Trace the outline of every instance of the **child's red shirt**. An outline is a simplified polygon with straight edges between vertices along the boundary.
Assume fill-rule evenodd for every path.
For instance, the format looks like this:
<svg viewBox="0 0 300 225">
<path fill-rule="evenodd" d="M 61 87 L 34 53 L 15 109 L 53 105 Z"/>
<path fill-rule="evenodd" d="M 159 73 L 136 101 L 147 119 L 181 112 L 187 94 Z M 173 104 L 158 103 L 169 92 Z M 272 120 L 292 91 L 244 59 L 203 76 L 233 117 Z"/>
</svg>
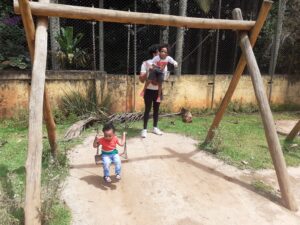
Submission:
<svg viewBox="0 0 300 225">
<path fill-rule="evenodd" d="M 115 136 L 113 136 L 111 140 L 108 140 L 103 137 L 102 138 L 98 138 L 97 143 L 100 145 L 102 145 L 102 151 L 111 151 L 115 149 L 116 149 L 117 144 L 118 142 L 118 138 Z"/>
</svg>

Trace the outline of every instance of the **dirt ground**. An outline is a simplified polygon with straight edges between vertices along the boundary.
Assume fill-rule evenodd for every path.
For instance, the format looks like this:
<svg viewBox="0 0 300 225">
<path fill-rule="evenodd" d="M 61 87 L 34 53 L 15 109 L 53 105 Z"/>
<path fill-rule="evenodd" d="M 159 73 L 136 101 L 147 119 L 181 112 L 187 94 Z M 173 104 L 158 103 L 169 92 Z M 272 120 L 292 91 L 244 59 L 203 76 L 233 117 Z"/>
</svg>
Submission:
<svg viewBox="0 0 300 225">
<path fill-rule="evenodd" d="M 190 138 L 174 134 L 165 134 L 161 136 L 150 134 L 146 139 L 136 138 L 128 140 L 128 149 L 129 159 L 122 162 L 122 180 L 118 182 L 114 179 L 110 185 L 103 182 L 101 165 L 95 166 L 94 161 L 94 149 L 92 149 L 93 136 L 87 138 L 83 144 L 70 151 L 70 158 L 71 164 L 70 175 L 63 186 L 62 197 L 71 210 L 73 215 L 72 224 L 77 225 L 185 225 L 220 225 L 257 224 L 300 225 L 300 213 L 293 213 L 287 210 L 278 203 L 278 199 L 271 196 L 260 193 L 254 189 L 250 182 L 254 179 L 261 179 L 278 189 L 274 171 L 270 170 L 255 172 L 247 170 L 239 170 L 216 159 L 205 152 L 197 150 L 197 142 Z M 291 176 L 292 186 L 297 199 L 298 205 L 300 205 L 300 169 L 292 167 L 289 171 Z"/>
</svg>

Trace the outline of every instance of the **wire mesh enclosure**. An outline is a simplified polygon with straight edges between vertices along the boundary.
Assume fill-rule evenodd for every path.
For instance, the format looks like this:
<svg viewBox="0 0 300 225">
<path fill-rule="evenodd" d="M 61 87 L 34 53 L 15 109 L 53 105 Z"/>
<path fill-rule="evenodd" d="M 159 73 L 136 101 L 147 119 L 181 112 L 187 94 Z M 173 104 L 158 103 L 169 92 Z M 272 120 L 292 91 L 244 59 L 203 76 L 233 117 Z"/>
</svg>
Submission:
<svg viewBox="0 0 300 225">
<path fill-rule="evenodd" d="M 110 74 L 137 74 L 143 61 L 150 57 L 147 50 L 150 45 L 162 43 L 168 44 L 170 49 L 169 55 L 181 63 L 180 74 L 232 74 L 240 54 L 237 34 L 229 30 L 209 30 L 143 25 L 125 24 L 56 18 L 49 18 L 48 69 L 55 70 L 91 70 L 104 71 Z M 232 10 L 238 6 L 242 9 L 244 20 L 255 20 L 262 1 L 258 0 L 249 1 L 243 0 L 218 0 L 214 1 L 184 0 L 122 0 L 50 0 L 54 3 L 137 12 L 153 13 L 175 15 L 185 15 L 191 17 L 211 18 L 232 19 Z M 3 0 L 8 3 L 1 6 L 0 29 L 1 34 L 0 41 L 0 69 L 14 68 L 25 69 L 30 67 L 29 59 L 21 19 L 13 13 L 11 1 Z M 276 73 L 295 74 L 299 73 L 299 32 L 288 18 L 283 22 L 289 25 L 289 28 L 284 26 L 284 30 L 278 57 L 278 63 L 276 69 Z M 268 73 L 271 59 L 277 7 L 276 2 L 271 13 L 272 18 L 268 19 L 255 48 L 258 63 L 263 73 Z M 287 13 L 286 18 L 294 17 L 299 15 L 298 9 L 287 5 Z M 172 73 L 176 73 L 170 64 L 169 68 Z"/>
</svg>

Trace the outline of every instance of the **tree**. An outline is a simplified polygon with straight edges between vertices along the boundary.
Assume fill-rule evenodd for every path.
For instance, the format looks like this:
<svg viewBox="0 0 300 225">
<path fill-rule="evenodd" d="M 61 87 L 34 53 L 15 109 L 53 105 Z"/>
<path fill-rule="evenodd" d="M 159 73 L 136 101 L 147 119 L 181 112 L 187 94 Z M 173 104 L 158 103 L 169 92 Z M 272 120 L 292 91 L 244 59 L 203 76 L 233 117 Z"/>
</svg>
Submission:
<svg viewBox="0 0 300 225">
<path fill-rule="evenodd" d="M 182 70 L 182 61 L 184 42 L 184 38 L 185 28 L 184 28 L 180 27 L 182 28 L 177 28 L 177 35 L 176 39 L 177 41 L 176 45 L 175 58 L 178 63 L 178 67 L 176 71 L 176 75 L 181 75 Z M 180 0 L 179 3 L 179 16 L 186 16 L 187 6 L 187 0 Z"/>
<path fill-rule="evenodd" d="M 198 5 L 202 11 L 206 14 L 210 11 L 211 5 L 213 2 L 213 0 L 195 0 Z M 197 61 L 196 70 L 196 74 L 200 74 L 201 73 L 201 69 L 202 53 L 202 44 L 198 47 L 197 54 Z M 198 34 L 198 41 L 200 44 L 203 40 L 203 33 L 201 29 L 199 29 Z"/>
<path fill-rule="evenodd" d="M 59 45 L 55 38 L 59 32 L 60 30 L 60 18 L 58 17 L 51 17 L 49 18 L 50 24 L 50 34 L 51 52 L 51 58 L 52 68 L 53 70 L 57 70 L 61 68 L 60 67 L 56 54 L 57 51 L 59 51 Z M 58 0 L 50 0 L 50 3 L 58 3 Z"/>
<path fill-rule="evenodd" d="M 278 55 L 280 44 L 282 31 L 282 27 L 285 13 L 287 0 L 279 0 L 278 10 L 277 15 L 277 20 L 275 32 L 273 39 L 272 51 L 271 55 L 271 59 L 269 69 L 269 73 L 272 77 L 274 75 L 276 67 Z"/>
<path fill-rule="evenodd" d="M 278 10 L 277 15 L 277 20 L 275 32 L 273 39 L 273 43 L 271 55 L 271 59 L 269 69 L 269 73 L 271 76 L 271 83 L 269 91 L 269 101 L 271 101 L 272 89 L 272 82 L 276 67 L 279 49 L 280 45 L 282 30 L 283 21 L 286 7 L 287 0 L 279 0 Z"/>
<path fill-rule="evenodd" d="M 104 71 L 104 27 L 103 22 L 99 22 L 99 69 L 100 71 Z M 99 8 L 104 8 L 104 0 L 99 0 Z"/>
<path fill-rule="evenodd" d="M 163 26 L 162 28 L 161 26 L 160 35 L 160 43 L 167 44 L 168 44 L 169 36 L 169 27 L 167 26 Z M 159 0 L 159 4 L 161 8 L 161 13 L 164 14 L 169 15 L 170 13 L 170 0 Z"/>
</svg>

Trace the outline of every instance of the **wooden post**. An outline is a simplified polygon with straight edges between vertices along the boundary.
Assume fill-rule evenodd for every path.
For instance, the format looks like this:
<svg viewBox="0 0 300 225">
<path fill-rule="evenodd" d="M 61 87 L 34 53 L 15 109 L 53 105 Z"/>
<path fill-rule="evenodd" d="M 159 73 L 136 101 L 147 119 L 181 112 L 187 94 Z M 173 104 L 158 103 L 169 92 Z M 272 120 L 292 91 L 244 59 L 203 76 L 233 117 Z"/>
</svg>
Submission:
<svg viewBox="0 0 300 225">
<path fill-rule="evenodd" d="M 276 172 L 282 197 L 283 205 L 289 209 L 293 211 L 297 211 L 297 205 L 291 190 L 289 178 L 287 171 L 286 165 L 279 140 L 276 131 L 275 125 L 263 82 L 259 68 L 254 54 L 250 40 L 246 32 L 242 32 L 240 36 L 240 46 L 245 57 L 247 63 L 247 67 L 251 76 L 252 81 L 254 88 L 255 93 L 263 123 L 266 137 L 270 152 Z M 233 9 L 233 18 L 242 20 L 242 14 L 240 9 Z"/>
<path fill-rule="evenodd" d="M 50 103 L 48 95 L 47 86 L 45 85 L 44 95 L 44 99 L 43 110 L 44 118 L 47 130 L 48 138 L 48 139 L 50 146 L 52 157 L 56 158 L 57 154 L 56 132 L 56 125 L 52 114 L 51 109 Z"/>
<path fill-rule="evenodd" d="M 41 223 L 40 215 L 41 207 L 41 175 L 42 143 L 42 132 L 44 88 L 45 84 L 45 77 L 47 54 L 47 18 L 39 18 L 37 24 L 35 40 L 35 54 L 33 65 L 32 74 L 31 91 L 29 103 L 29 122 L 28 149 L 26 165 L 26 182 L 25 205 L 25 225 L 40 225 Z"/>
<path fill-rule="evenodd" d="M 34 44 L 35 36 L 34 38 L 35 32 L 35 28 L 32 16 L 29 5 L 29 1 L 27 0 L 19 0 L 21 14 L 24 27 L 27 39 L 28 46 L 31 58 L 32 63 L 33 65 L 34 58 L 34 54 L 35 48 Z M 57 153 L 56 136 L 56 127 L 53 116 L 52 115 L 51 108 L 46 88 L 45 86 L 44 101 L 44 118 L 46 125 L 48 134 L 48 138 L 51 149 L 51 154 L 55 157 Z"/>
<path fill-rule="evenodd" d="M 292 141 L 297 135 L 300 131 L 300 119 L 298 122 L 293 128 L 286 138 L 287 141 Z"/>
<path fill-rule="evenodd" d="M 26 37 L 30 55 L 33 64 L 34 54 L 34 48 L 35 32 L 35 28 L 28 0 L 17 0 L 19 1 L 21 17 L 22 17 L 22 21 L 24 26 Z"/>
<path fill-rule="evenodd" d="M 47 16 L 68 18 L 72 19 L 93 20 L 105 22 L 109 22 L 129 24 L 135 24 L 156 25 L 165 26 L 182 27 L 206 29 L 227 29 L 244 30 L 248 30 L 252 29 L 255 23 L 254 21 L 241 21 L 222 19 L 216 19 L 198 18 L 188 17 L 169 15 L 165 15 L 149 13 L 131 12 L 116 10 L 94 8 L 78 6 L 73 6 L 61 4 L 46 4 L 38 2 L 29 2 L 32 14 L 36 16 Z M 19 9 L 19 5 L 16 0 L 14 2 L 14 7 L 16 14 L 20 13 Z"/>
<path fill-rule="evenodd" d="M 244 56 L 242 54 L 237 65 L 237 66 L 230 83 L 227 91 L 215 116 L 212 124 L 207 134 L 205 141 L 205 143 L 208 143 L 213 139 L 214 135 L 214 131 L 219 125 L 222 119 L 226 109 L 227 108 L 230 101 L 239 81 L 242 74 L 246 65 L 246 61 Z M 255 45 L 256 41 L 265 21 L 270 10 L 273 2 L 272 1 L 264 0 L 261 7 L 257 20 L 252 30 L 251 31 L 250 40 L 252 48 Z"/>
</svg>

